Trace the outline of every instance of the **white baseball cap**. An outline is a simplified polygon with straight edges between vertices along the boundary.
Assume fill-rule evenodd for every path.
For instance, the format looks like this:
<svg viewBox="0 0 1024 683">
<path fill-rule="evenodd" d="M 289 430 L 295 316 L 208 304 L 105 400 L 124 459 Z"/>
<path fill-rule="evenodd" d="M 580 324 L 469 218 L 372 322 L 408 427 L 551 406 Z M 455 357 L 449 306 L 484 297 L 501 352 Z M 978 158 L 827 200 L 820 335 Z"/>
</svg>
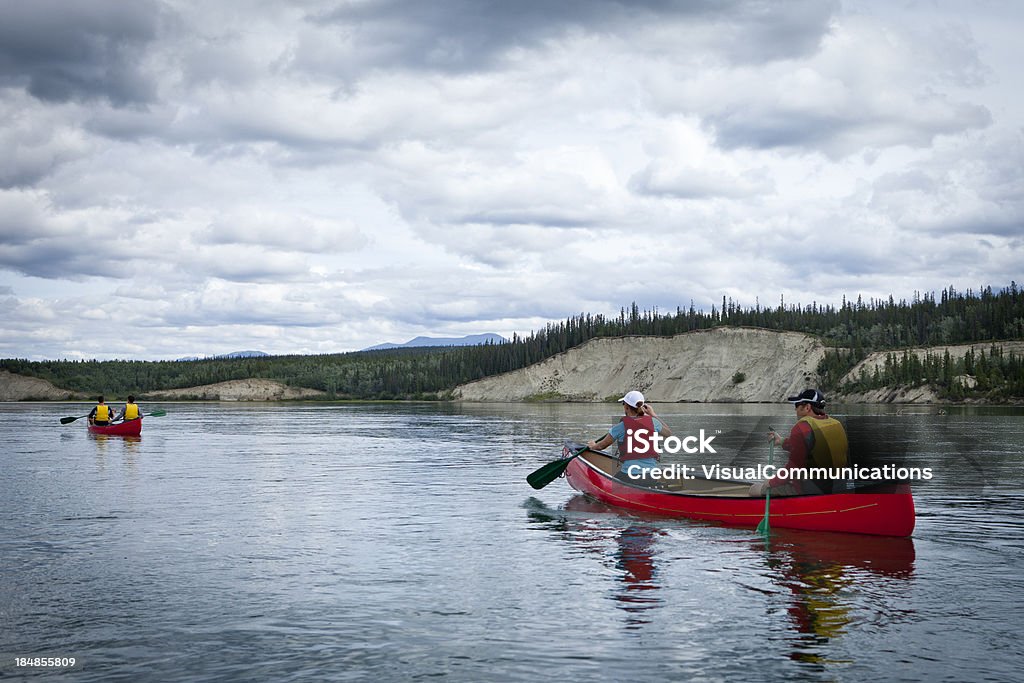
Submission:
<svg viewBox="0 0 1024 683">
<path fill-rule="evenodd" d="M 645 402 L 644 395 L 639 391 L 633 390 L 625 394 L 619 401 L 627 404 L 634 408 Z"/>
</svg>

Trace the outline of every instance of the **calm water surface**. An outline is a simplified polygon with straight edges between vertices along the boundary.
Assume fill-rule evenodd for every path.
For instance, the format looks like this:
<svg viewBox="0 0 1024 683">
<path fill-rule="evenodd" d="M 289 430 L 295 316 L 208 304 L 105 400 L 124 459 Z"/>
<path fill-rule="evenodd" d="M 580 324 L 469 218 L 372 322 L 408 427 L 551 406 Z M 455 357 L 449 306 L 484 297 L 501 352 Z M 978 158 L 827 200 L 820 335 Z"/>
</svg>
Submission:
<svg viewBox="0 0 1024 683">
<path fill-rule="evenodd" d="M 89 436 L 82 421 L 61 427 L 59 417 L 89 412 L 85 405 L 0 404 L 0 679 L 54 678 L 76 681 L 266 681 L 438 679 L 460 681 L 597 680 L 1019 680 L 1024 630 L 1024 418 L 1014 409 L 913 409 L 903 416 L 888 407 L 859 410 L 916 444 L 910 457 L 935 469 L 936 478 L 915 487 L 919 524 L 912 540 L 777 531 L 768 545 L 751 532 L 679 520 L 645 520 L 612 511 L 577 495 L 561 480 L 535 492 L 523 481 L 527 473 L 559 455 L 561 438 L 594 438 L 611 426 L 615 405 L 332 405 L 148 404 L 169 416 L 147 419 L 141 439 Z M 792 425 L 789 406 L 662 406 L 658 412 L 679 432 L 725 416 L 770 414 L 780 427 Z M 78 666 L 58 673 L 14 666 L 14 657 L 76 657 Z"/>
</svg>

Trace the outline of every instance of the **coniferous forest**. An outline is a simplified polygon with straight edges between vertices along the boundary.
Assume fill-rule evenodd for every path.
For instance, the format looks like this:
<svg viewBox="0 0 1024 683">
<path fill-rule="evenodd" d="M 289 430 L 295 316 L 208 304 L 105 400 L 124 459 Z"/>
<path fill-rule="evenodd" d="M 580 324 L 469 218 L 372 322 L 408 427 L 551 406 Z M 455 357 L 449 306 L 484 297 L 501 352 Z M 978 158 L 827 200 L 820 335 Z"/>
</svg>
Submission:
<svg viewBox="0 0 1024 683">
<path fill-rule="evenodd" d="M 889 386 L 935 385 L 944 399 L 979 397 L 999 400 L 1024 396 L 1024 359 L 995 348 L 952 360 L 948 354 L 924 357 L 900 351 L 911 347 L 1024 339 L 1024 294 L 1014 282 L 1004 289 L 959 292 L 950 287 L 939 293 L 915 293 L 911 300 L 843 299 L 841 306 L 791 303 L 780 300 L 776 306 L 744 306 L 726 297 L 709 311 L 697 310 L 693 305 L 670 312 L 640 310 L 635 303 L 615 316 L 580 314 L 525 336 L 514 335 L 508 342 L 475 346 L 410 348 L 323 355 L 299 355 L 172 361 L 56 361 L 0 360 L 0 370 L 47 379 L 58 387 L 85 394 L 105 393 L 118 396 L 197 386 L 229 380 L 260 378 L 324 391 L 332 399 L 435 399 L 464 382 L 525 367 L 595 338 L 634 335 L 668 336 L 720 326 L 743 326 L 810 333 L 834 348 L 819 366 L 825 390 L 858 391 Z M 839 387 L 840 379 L 870 352 L 892 350 L 884 366 L 847 386 Z M 972 376 L 971 387 L 956 378 Z"/>
</svg>

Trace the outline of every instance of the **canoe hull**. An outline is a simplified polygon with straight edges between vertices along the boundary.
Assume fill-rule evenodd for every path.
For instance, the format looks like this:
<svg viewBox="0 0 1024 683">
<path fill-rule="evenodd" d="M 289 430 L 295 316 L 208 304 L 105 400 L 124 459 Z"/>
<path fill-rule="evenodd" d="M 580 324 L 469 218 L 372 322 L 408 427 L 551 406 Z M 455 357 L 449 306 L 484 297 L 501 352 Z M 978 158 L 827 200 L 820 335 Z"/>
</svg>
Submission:
<svg viewBox="0 0 1024 683">
<path fill-rule="evenodd" d="M 140 436 L 142 425 L 142 418 L 130 420 L 105 426 L 88 425 L 88 429 L 89 433 L 96 434 L 122 436 Z"/>
<path fill-rule="evenodd" d="M 859 489 L 849 493 L 772 497 L 770 505 L 770 527 L 907 537 L 912 534 L 915 524 L 915 511 L 910 486 L 904 483 L 887 483 Z M 742 496 L 714 495 L 656 490 L 617 479 L 608 473 L 608 463 L 601 460 L 604 456 L 586 454 L 572 460 L 565 472 L 568 483 L 575 489 L 606 504 L 638 512 L 716 522 L 728 525 L 755 528 L 764 517 L 765 499 Z M 726 487 L 737 487 L 736 482 L 720 482 Z"/>
</svg>

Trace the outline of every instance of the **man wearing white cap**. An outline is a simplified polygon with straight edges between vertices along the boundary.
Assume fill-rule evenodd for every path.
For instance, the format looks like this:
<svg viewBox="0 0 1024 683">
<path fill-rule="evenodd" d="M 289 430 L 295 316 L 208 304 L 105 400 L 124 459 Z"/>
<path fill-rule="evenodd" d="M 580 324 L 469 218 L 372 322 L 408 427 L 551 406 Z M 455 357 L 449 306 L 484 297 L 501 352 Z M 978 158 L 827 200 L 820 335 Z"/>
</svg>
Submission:
<svg viewBox="0 0 1024 683">
<path fill-rule="evenodd" d="M 599 440 L 587 442 L 588 447 L 595 450 L 602 450 L 614 443 L 618 444 L 620 463 L 620 476 L 626 476 L 630 479 L 643 479 L 647 471 L 656 467 L 659 454 L 651 448 L 644 448 L 644 444 L 650 444 L 652 436 L 657 433 L 664 437 L 672 436 L 672 432 L 657 416 L 640 391 L 633 390 L 625 394 L 620 400 L 623 406 L 624 417 L 616 424 Z"/>
</svg>

